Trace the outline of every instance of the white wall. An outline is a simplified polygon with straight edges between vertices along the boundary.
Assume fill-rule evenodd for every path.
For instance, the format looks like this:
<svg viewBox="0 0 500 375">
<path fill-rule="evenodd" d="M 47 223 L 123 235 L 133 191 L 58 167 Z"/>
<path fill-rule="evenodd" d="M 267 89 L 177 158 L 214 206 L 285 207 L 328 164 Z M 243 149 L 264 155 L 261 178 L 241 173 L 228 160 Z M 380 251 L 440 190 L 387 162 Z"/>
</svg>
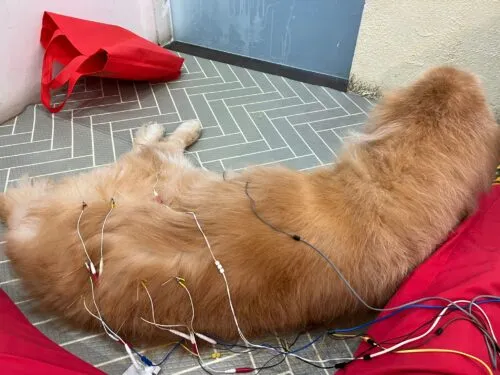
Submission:
<svg viewBox="0 0 500 375">
<path fill-rule="evenodd" d="M 39 102 L 39 90 L 43 50 L 40 45 L 39 38 L 43 11 L 50 11 L 80 18 L 120 25 L 152 41 L 156 41 L 159 36 L 156 29 L 155 6 L 163 0 L 33 0 L 0 0 L 0 45 L 2 58 L 0 60 L 0 124 L 20 112 L 27 105 L 34 102 Z"/>
<path fill-rule="evenodd" d="M 491 103 L 500 117 L 500 0 L 366 0 L 351 73 L 353 87 L 362 92 L 379 88 L 386 89 L 407 83 L 429 67 L 441 64 L 451 64 L 468 69 L 482 77 Z"/>
</svg>

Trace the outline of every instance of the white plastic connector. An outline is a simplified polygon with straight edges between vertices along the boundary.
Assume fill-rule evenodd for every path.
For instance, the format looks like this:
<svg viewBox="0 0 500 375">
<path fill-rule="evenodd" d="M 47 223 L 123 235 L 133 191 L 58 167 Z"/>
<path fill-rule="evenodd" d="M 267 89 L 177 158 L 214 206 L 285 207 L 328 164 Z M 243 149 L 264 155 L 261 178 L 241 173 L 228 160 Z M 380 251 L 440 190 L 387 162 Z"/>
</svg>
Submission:
<svg viewBox="0 0 500 375">
<path fill-rule="evenodd" d="M 213 339 L 200 333 L 195 333 L 196 336 L 205 341 L 213 345 L 215 345 L 218 343 Z"/>
<path fill-rule="evenodd" d="M 178 331 L 174 329 L 168 329 L 169 332 L 173 334 L 183 338 L 189 341 L 191 341 L 191 337 L 188 335 L 182 332 Z"/>
</svg>

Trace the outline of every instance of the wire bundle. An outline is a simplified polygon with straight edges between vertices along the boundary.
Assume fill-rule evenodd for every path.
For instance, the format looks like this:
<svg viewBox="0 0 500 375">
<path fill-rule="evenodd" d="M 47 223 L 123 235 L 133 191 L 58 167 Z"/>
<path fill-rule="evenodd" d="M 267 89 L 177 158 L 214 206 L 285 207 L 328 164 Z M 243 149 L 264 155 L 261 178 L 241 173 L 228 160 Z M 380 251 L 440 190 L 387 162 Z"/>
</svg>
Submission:
<svg viewBox="0 0 500 375">
<path fill-rule="evenodd" d="M 308 343 L 298 348 L 293 349 L 300 335 L 290 344 L 278 346 L 253 343 L 246 338 L 240 326 L 233 303 L 229 283 L 222 263 L 216 256 L 195 212 L 185 212 L 192 216 L 224 284 L 232 317 L 243 345 L 227 343 L 207 336 L 194 330 L 195 311 L 192 296 L 184 279 L 179 276 L 168 279 L 163 285 L 175 280 L 180 287 L 184 289 L 191 305 L 191 316 L 187 324 L 161 324 L 156 321 L 153 298 L 150 294 L 145 281 L 141 283 L 149 299 L 151 307 L 152 321 L 141 317 L 144 322 L 169 332 L 182 338 L 167 353 L 161 361 L 155 363 L 125 342 L 120 336 L 107 325 L 101 314 L 96 301 L 94 290 L 94 283 L 103 272 L 104 227 L 112 211 L 116 206 L 114 199 L 111 199 L 111 207 L 104 220 L 101 232 L 100 260 L 98 271 L 91 260 L 80 232 L 80 225 L 83 213 L 87 206 L 84 202 L 77 224 L 77 230 L 86 258 L 85 265 L 90 275 L 91 292 L 96 313 L 91 312 L 84 301 L 84 307 L 93 317 L 99 320 L 106 334 L 115 341 L 123 344 L 132 362 L 138 371 L 163 365 L 177 348 L 182 347 L 196 357 L 200 367 L 209 373 L 259 373 L 264 370 L 276 367 L 287 358 L 291 357 L 320 368 L 342 368 L 357 360 L 369 360 L 391 353 L 406 354 L 429 353 L 448 353 L 463 356 L 472 360 L 484 367 L 488 374 L 494 374 L 489 365 L 479 358 L 463 352 L 442 348 L 420 348 L 423 340 L 442 333 L 449 325 L 460 320 L 466 320 L 475 326 L 484 337 L 493 369 L 497 369 L 497 357 L 500 353 L 500 348 L 491 321 L 481 305 L 500 302 L 500 296 L 480 295 L 471 300 L 462 299 L 453 301 L 442 297 L 427 297 L 389 308 L 379 308 L 371 306 L 361 297 L 344 276 L 340 269 L 319 249 L 297 234 L 287 233 L 268 222 L 258 213 L 255 200 L 249 194 L 249 182 L 245 186 L 245 193 L 249 200 L 251 209 L 257 219 L 276 232 L 288 236 L 291 240 L 303 243 L 318 254 L 338 276 L 353 296 L 367 309 L 378 312 L 386 312 L 386 315 L 354 327 L 329 330 L 313 339 Z M 395 316 L 409 309 L 431 309 L 440 311 L 434 318 L 403 337 L 397 337 L 380 343 L 364 334 L 350 334 Z M 260 350 L 269 351 L 274 355 L 260 367 L 241 367 L 224 370 L 213 369 L 204 360 L 199 351 L 197 339 L 201 339 L 216 348 L 238 353 Z M 298 354 L 316 343 L 327 335 L 337 340 L 345 340 L 359 337 L 370 345 L 370 349 L 358 357 L 332 358 L 314 360 Z M 438 327 L 443 318 L 454 311 L 460 315 Z M 159 176 L 153 188 L 153 197 L 158 203 L 165 205 L 156 190 Z M 424 304 L 431 301 L 445 303 L 441 306 Z M 417 347 L 408 348 L 407 345 L 421 342 Z M 416 332 L 428 326 L 427 330 L 420 334 Z M 134 355 L 138 356 L 144 367 L 139 364 Z M 180 332 L 178 328 L 185 329 L 188 333 Z M 277 363 L 270 364 L 276 359 L 280 359 Z"/>
</svg>

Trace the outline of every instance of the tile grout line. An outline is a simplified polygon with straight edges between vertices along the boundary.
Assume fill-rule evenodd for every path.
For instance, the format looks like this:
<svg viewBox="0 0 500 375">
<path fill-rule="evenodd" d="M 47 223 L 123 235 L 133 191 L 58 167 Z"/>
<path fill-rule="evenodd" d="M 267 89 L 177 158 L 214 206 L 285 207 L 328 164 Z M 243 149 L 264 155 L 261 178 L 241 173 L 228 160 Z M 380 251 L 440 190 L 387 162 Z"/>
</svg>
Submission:
<svg viewBox="0 0 500 375">
<path fill-rule="evenodd" d="M 91 154 L 87 154 L 89 155 L 85 155 L 72 158 L 67 158 L 48 161 L 45 162 L 35 163 L 19 166 L 14 167 L 10 167 L 9 169 L 13 169 L 29 167 L 39 165 L 50 164 L 63 161 L 80 160 L 78 159 L 88 158 L 92 156 Z M 74 169 L 70 169 L 52 173 L 53 174 L 49 174 L 35 175 L 29 177 L 31 178 L 35 178 L 47 175 L 49 175 L 68 172 L 73 170 Z M 22 178 L 18 178 L 10 180 L 9 181 L 9 182 L 20 181 L 21 179 Z M 82 169 L 89 168 L 93 168 L 91 167 L 85 167 Z"/>
<path fill-rule="evenodd" d="M 283 136 L 278 130 L 271 119 L 269 118 L 265 112 L 263 112 L 264 115 L 271 125 L 272 127 L 280 137 L 283 141 L 286 146 L 291 150 L 293 155 L 297 156 L 295 152 L 291 146 L 288 143 Z"/>
<path fill-rule="evenodd" d="M 322 161 L 320 160 L 316 154 L 312 149 L 308 142 L 306 142 L 306 141 L 300 133 L 289 123 L 290 124 L 297 134 L 308 148 L 311 152 L 316 158 L 318 162 L 322 165 L 323 165 Z"/>
<path fill-rule="evenodd" d="M 285 78 L 281 76 L 282 80 L 290 89 L 292 91 L 295 93 L 295 97 L 296 96 L 301 100 L 303 104 L 307 104 L 309 103 L 305 103 L 303 99 L 299 96 L 297 92 L 293 89 Z"/>
<path fill-rule="evenodd" d="M 303 84 L 304 87 L 316 100 L 326 111 L 327 108 L 326 107 L 318 98 L 307 86 Z"/>
<path fill-rule="evenodd" d="M 175 111 L 180 121 L 182 121 L 182 118 L 177 106 L 173 97 L 171 93 L 171 91 L 167 83 L 165 83 L 165 86 L 167 90 L 169 96 L 173 104 Z"/>
<path fill-rule="evenodd" d="M 132 82 L 132 86 L 134 87 L 134 91 L 137 99 L 137 101 L 139 105 L 139 109 L 142 109 L 143 108 L 139 96 L 135 83 L 136 82 Z"/>
<path fill-rule="evenodd" d="M 248 97 L 252 96 L 269 94 L 270 93 L 280 93 L 277 91 L 270 91 L 272 92 L 243 95 L 236 97 L 220 99 L 213 99 L 208 101 L 211 101 L 224 100 L 240 98 Z M 243 104 L 239 104 L 229 105 L 228 108 L 233 108 L 233 107 L 249 105 L 262 103 L 275 101 L 282 100 L 284 99 L 282 98 L 278 98 L 280 99 L 274 99 L 261 101 L 248 103 Z"/>
<path fill-rule="evenodd" d="M 247 68 L 243 68 L 247 73 L 250 77 L 256 86 L 260 88 L 263 93 L 264 93 L 262 89 L 255 80 L 253 76 L 252 76 Z"/>
<path fill-rule="evenodd" d="M 210 91 L 201 93 L 189 94 L 189 95 L 208 94 L 215 94 L 224 92 L 228 92 L 233 91 L 245 89 L 257 87 L 258 89 L 258 86 L 252 86 L 248 87 L 240 87 L 232 89 L 228 89 L 215 91 Z M 207 99 L 207 101 L 220 100 L 223 98 L 218 98 L 216 99 Z M 182 90 L 180 89 L 172 89 L 175 90 Z M 240 96 L 236 96 L 233 98 L 235 98 Z M 232 81 L 235 82 L 236 84 L 236 81 Z M 207 85 L 205 86 L 210 86 L 208 85 Z"/>
<path fill-rule="evenodd" d="M 229 145 L 227 145 L 219 146 L 207 149 L 205 149 L 197 151 L 188 151 L 188 153 L 201 152 L 217 150 L 226 148 L 234 146 L 249 145 L 260 142 L 262 142 L 262 140 L 255 140 L 257 141 L 245 142 L 241 142 Z M 267 150 L 266 150 L 264 151 L 269 151 Z"/>
<path fill-rule="evenodd" d="M 78 118 L 83 118 L 90 117 L 107 115 L 111 114 L 128 112 L 133 111 L 137 111 L 141 109 L 146 109 L 153 108 L 155 107 L 145 107 L 141 108 L 131 108 L 124 110 L 113 111 L 94 114 L 84 115 L 76 115 L 73 117 Z M 107 104 L 90 107 L 81 108 L 81 109 L 98 108 L 102 108 L 107 106 L 118 105 L 123 104 L 138 103 L 137 101 L 126 101 L 126 102 L 110 104 Z"/>
<path fill-rule="evenodd" d="M 7 147 L 23 145 L 30 144 L 34 144 L 42 142 L 46 142 L 51 140 L 49 137 L 48 139 L 44 139 L 31 142 L 24 142 L 9 144 L 4 145 L 0 145 L 0 150 L 3 148 L 7 148 Z M 26 132 L 25 134 L 27 134 Z"/>
<path fill-rule="evenodd" d="M 287 355 L 285 355 L 285 361 L 287 365 L 289 370 L 281 374 L 285 374 L 289 373 L 293 375 L 294 375 L 293 372 L 292 367 L 289 360 L 289 356 Z M 283 345 L 281 341 L 279 336 L 275 335 L 276 340 L 282 349 L 286 350 Z"/>
<path fill-rule="evenodd" d="M 133 149 L 135 137 L 134 136 L 132 129 L 129 129 L 130 136 L 132 141 L 132 147 Z"/>
<path fill-rule="evenodd" d="M 117 161 L 116 154 L 114 138 L 114 134 L 112 130 L 112 125 L 110 121 L 109 126 L 109 127 L 111 142 L 113 154 L 113 159 L 115 163 Z"/>
<path fill-rule="evenodd" d="M 322 109 L 310 111 L 303 113 L 285 116 L 280 116 L 275 118 L 288 117 L 299 116 L 303 115 L 307 115 L 313 113 L 327 112 L 332 110 L 341 109 L 340 107 L 336 107 L 332 108 Z M 311 122 L 316 122 L 326 120 L 331 118 L 325 118 L 326 119 L 316 120 L 315 120 Z M 347 115 L 341 115 L 339 116 L 331 117 L 334 118 L 341 117 L 345 117 Z M 314 104 L 312 103 L 303 103 L 306 104 Z M 300 105 L 299 103 L 298 105 L 294 105 L 296 106 Z M 347 114 L 348 117 L 350 115 L 348 114 Z"/>
<path fill-rule="evenodd" d="M 91 146 L 92 154 L 92 166 L 94 167 L 96 166 L 95 161 L 95 144 L 94 135 L 93 122 L 91 117 L 90 128 L 90 130 L 92 142 L 92 148 Z"/>
<path fill-rule="evenodd" d="M 59 174 L 69 173 L 73 172 L 89 170 L 94 169 L 94 168 L 95 167 L 91 166 L 89 167 L 85 167 L 67 170 L 57 172 L 38 175 L 30 176 L 30 179 L 39 178 L 58 175 Z M 99 165 L 99 167 L 103 167 L 112 165 L 114 163 L 107 163 L 109 164 L 105 164 Z M 88 157 L 92 156 L 90 154 L 86 155 L 78 157 L 79 158 Z M 10 182 L 13 182 L 21 180 L 19 179 L 13 179 L 15 180 L 10 180 Z M 72 160 L 70 159 L 64 159 L 67 160 Z"/>
<path fill-rule="evenodd" d="M 208 77 L 205 72 L 203 68 L 199 62 L 197 57 L 196 56 L 192 56 L 197 64 L 201 70 L 201 74 L 202 72 L 203 74 L 206 78 L 210 78 L 212 77 Z M 209 61 L 211 61 L 210 59 Z"/>
<path fill-rule="evenodd" d="M 30 142 L 33 142 L 35 128 L 36 120 L 36 112 L 37 104 L 35 104 L 33 108 L 33 121 L 31 135 Z"/>
<path fill-rule="evenodd" d="M 272 149 L 260 151 L 249 153 L 239 155 L 235 156 L 227 157 L 223 159 L 219 159 L 209 160 L 205 161 L 205 163 L 209 162 L 213 162 L 218 160 L 222 161 L 221 162 L 238 158 L 243 157 L 251 156 L 260 154 L 268 152 L 273 151 L 288 149 L 288 147 L 284 146 L 286 147 L 283 147 Z M 243 168 L 237 168 L 240 169 L 245 169 Z M 257 141 L 255 142 L 261 142 L 259 141 L 261 140 Z"/>
<path fill-rule="evenodd" d="M 256 124 L 252 116 L 248 113 L 244 107 L 242 107 L 245 112 L 250 119 L 257 130 L 261 136 L 262 138 L 265 142 L 267 146 L 270 150 L 272 149 L 269 144 L 267 140 L 264 136 L 260 129 L 259 128 Z"/>
<path fill-rule="evenodd" d="M 61 319 L 57 317 L 52 317 L 54 318 L 49 318 L 45 320 L 40 321 L 32 323 L 32 325 L 37 326 L 41 325 L 54 321 Z"/>
<path fill-rule="evenodd" d="M 98 122 L 94 122 L 94 117 L 99 116 L 111 115 L 114 114 L 128 112 L 142 110 L 140 109 L 142 108 L 132 108 L 134 109 L 130 109 L 121 111 L 106 112 L 106 113 L 97 114 L 86 116 L 76 116 L 76 118 L 83 118 L 90 117 L 93 125 L 105 124 L 109 122 L 109 121 Z M 145 118 L 142 116 L 138 116 L 140 117 L 134 117 L 123 120 L 113 121 L 115 122 Z M 143 107 L 142 109 L 150 109 L 155 108 L 157 107 L 154 106 L 150 107 Z M 158 114 L 154 115 L 148 116 L 150 117 L 158 115 Z"/>
<path fill-rule="evenodd" d="M 18 121 L 18 117 L 20 116 L 16 116 L 14 120 L 14 125 L 13 123 L 12 130 L 11 135 L 17 134 L 15 133 L 14 132 L 14 131 L 16 127 Z"/>
<path fill-rule="evenodd" d="M 227 356 L 211 361 L 205 362 L 204 364 L 205 366 L 209 366 L 213 364 L 219 363 L 226 360 L 231 359 L 238 356 L 240 353 L 236 354 L 234 354 Z M 191 367 L 171 374 L 174 375 L 180 375 L 184 374 L 189 373 L 198 369 L 202 369 L 200 365 L 196 365 L 195 367 Z"/>
<path fill-rule="evenodd" d="M 7 172 L 6 179 L 3 191 L 5 192 L 3 193 L 7 192 L 8 187 L 9 183 L 11 168 L 8 168 Z"/>
<path fill-rule="evenodd" d="M 207 99 L 205 95 L 206 94 L 202 94 L 203 97 L 210 109 L 223 135 L 227 135 L 226 134 L 223 128 L 220 124 L 219 120 L 215 114 L 212 107 L 210 103 Z M 226 109 L 230 115 L 231 117 L 232 115 L 226 105 Z M 224 106 L 224 101 L 222 100 L 220 100 L 223 104 Z M 236 123 L 235 119 L 232 117 L 234 122 Z M 240 131 L 241 133 L 241 130 Z"/>
<path fill-rule="evenodd" d="M 190 87 L 179 87 L 169 88 L 172 90 L 179 90 L 192 89 L 196 89 L 201 87 L 205 87 L 221 85 L 225 85 L 226 83 L 222 82 L 217 82 L 219 83 L 211 83 L 207 85 L 194 86 Z M 248 89 L 251 87 L 255 87 L 256 86 L 244 87 L 242 86 L 235 89 L 230 89 L 213 91 L 209 91 L 204 94 L 207 94 L 215 92 L 220 92 L 231 91 L 235 90 Z M 227 82 L 227 83 L 231 83 L 232 82 Z M 197 95 L 195 94 L 190 94 L 193 95 Z M 233 82 L 237 82 L 235 81 L 234 81 Z"/>
<path fill-rule="evenodd" d="M 202 93 L 202 98 L 206 101 L 207 105 L 215 120 L 217 125 L 221 130 L 223 133 L 224 135 L 224 132 L 220 124 L 219 120 L 215 114 L 212 107 L 208 101 L 207 101 L 205 96 Z M 203 123 L 202 126 L 203 128 Z"/>
<path fill-rule="evenodd" d="M 13 283 L 20 281 L 20 278 L 15 278 L 13 279 L 12 279 L 0 282 L 0 286 Z"/>
<path fill-rule="evenodd" d="M 318 130 L 317 131 L 315 130 L 317 133 L 322 132 L 324 132 L 330 130 L 334 130 L 343 129 L 356 126 L 362 125 L 365 123 L 363 122 L 359 122 L 361 123 L 356 123 L 352 124 L 339 126 L 326 129 Z M 297 126 L 301 125 L 305 125 L 303 124 L 297 124 Z M 314 124 L 314 122 L 312 122 L 309 124 Z M 292 126 L 294 126 L 293 124 Z"/>
<path fill-rule="evenodd" d="M 57 151 L 60 150 L 69 149 L 72 147 L 70 146 L 65 146 L 67 147 L 54 148 L 50 150 L 47 150 L 33 151 L 17 154 L 2 156 L 0 156 L 0 160 L 5 159 L 11 157 L 16 157 L 25 155 L 38 154 L 45 152 Z M 8 167 L 11 168 L 23 167 L 25 165 L 17 165 L 14 167 Z"/>
<path fill-rule="evenodd" d="M 233 115 L 233 114 L 229 109 L 223 100 L 221 100 L 221 102 L 224 106 L 234 122 L 237 127 L 242 135 L 246 143 L 249 143 L 248 139 L 244 133 L 242 131 L 240 126 L 238 122 Z M 222 131 L 224 132 L 223 128 Z"/>
<path fill-rule="evenodd" d="M 50 148 L 51 150 L 53 149 L 54 133 L 55 122 L 54 113 L 51 114 L 52 126 L 51 140 L 51 144 Z"/>
<path fill-rule="evenodd" d="M 287 158 L 273 161 L 263 163 L 259 163 L 258 166 L 263 166 L 272 164 L 276 163 L 280 163 L 293 160 L 298 160 L 298 159 L 310 156 L 314 156 L 313 152 L 309 154 L 299 156 L 295 156 L 291 158 Z M 236 172 L 245 170 L 248 167 L 243 167 L 241 168 L 237 168 L 233 170 L 236 171 Z M 227 159 L 219 160 L 220 161 L 227 160 L 231 158 L 225 158 Z M 274 149 L 270 151 L 276 150 L 280 150 L 278 149 Z M 286 147 L 284 148 L 279 148 L 281 149 L 285 149 Z"/>
<path fill-rule="evenodd" d="M 267 110 L 264 111 L 266 112 L 281 109 L 286 109 L 301 106 L 313 104 L 315 103 L 300 103 L 298 104 L 291 105 L 287 106 L 284 106 L 276 108 L 272 108 Z M 262 112 L 261 111 L 263 110 L 258 110 L 256 111 L 252 111 L 248 113 Z M 285 117 L 298 115 L 296 114 L 293 115 L 281 116 L 278 117 Z M 312 112 L 323 111 L 326 109 L 322 109 L 324 110 L 320 110 L 310 111 Z M 311 112 L 304 112 L 303 113 L 299 113 L 300 115 L 303 114 L 307 114 Z M 281 99 L 277 99 L 273 100 L 268 101 L 270 102 L 279 100 L 283 100 Z M 292 98 L 296 98 L 294 97 L 289 97 Z M 285 98 L 288 99 L 290 98 Z"/>
<path fill-rule="evenodd" d="M 343 109 L 345 109 L 343 110 L 347 112 L 345 113 L 349 113 L 350 112 L 346 110 L 338 101 L 339 100 L 337 100 L 328 92 L 329 91 L 324 88 L 326 87 L 322 87 L 323 91 L 326 92 L 327 95 Z"/>
<path fill-rule="evenodd" d="M 267 100 L 264 100 L 260 102 L 255 102 L 243 104 L 239 104 L 231 105 L 227 108 L 231 108 L 236 107 L 241 105 L 244 106 L 256 104 L 269 103 L 276 102 L 279 100 L 294 99 L 295 97 L 296 96 L 292 96 L 288 98 L 283 98 Z M 280 93 L 277 91 L 270 91 L 263 94 L 253 94 L 256 95 L 261 95 L 270 94 L 274 92 Z M 279 108 L 275 108 L 265 109 L 265 111 L 272 111 L 273 109 L 284 108 L 286 107 L 277 107 Z M 261 112 L 265 112 L 262 110 L 259 110 L 255 111 L 250 111 L 249 113 Z M 296 97 L 300 99 L 298 96 Z M 303 103 L 301 104 L 305 104 L 307 103 Z M 296 104 L 294 105 L 298 105 L 300 104 Z"/>
<path fill-rule="evenodd" d="M 90 335 L 77 339 L 72 340 L 65 342 L 59 344 L 59 346 L 63 347 L 74 344 L 80 342 L 88 340 L 96 337 L 100 337 L 105 335 L 105 333 L 97 333 L 99 334 L 94 334 Z"/>
<path fill-rule="evenodd" d="M 267 79 L 271 86 L 273 86 L 275 90 L 279 92 L 279 93 L 283 100 L 284 99 L 286 98 L 283 95 L 277 88 L 274 84 L 270 78 L 269 80 L 268 74 L 264 73 L 263 72 L 263 76 Z"/>
<path fill-rule="evenodd" d="M 120 103 L 123 103 L 123 99 L 120 86 L 119 83 L 119 81 L 117 80 L 115 80 L 118 92 L 118 94 L 120 98 Z"/>
<path fill-rule="evenodd" d="M 320 165 L 310 167 L 301 169 L 301 171 L 305 171 L 310 170 L 321 168 L 328 167 L 334 165 L 334 163 L 321 163 L 320 161 Z"/>
<path fill-rule="evenodd" d="M 344 141 L 337 133 L 334 129 L 330 129 L 333 133 L 342 143 L 342 144 L 346 143 Z"/>
<path fill-rule="evenodd" d="M 216 71 L 222 79 L 224 83 L 229 83 L 231 82 L 226 81 L 222 74 L 221 74 L 219 69 L 217 67 L 213 62 L 212 60 L 208 60 L 212 63 L 212 65 Z M 237 82 L 235 81 L 230 81 L 233 82 Z M 235 78 L 238 79 L 238 77 Z"/>
<path fill-rule="evenodd" d="M 226 64 L 231 71 L 235 77 L 237 81 L 242 87 L 242 88 L 246 88 L 242 83 L 239 77 L 234 71 L 232 67 L 232 65 L 228 64 Z M 260 87 L 258 85 L 256 86 L 259 87 L 260 90 Z"/>
<path fill-rule="evenodd" d="M 342 342 L 343 342 L 345 346 L 348 351 L 348 352 L 353 359 L 354 357 L 354 355 L 352 351 L 348 345 L 347 344 L 346 340 L 342 340 Z"/>
<path fill-rule="evenodd" d="M 24 300 L 18 301 L 17 301 L 13 304 L 18 305 L 19 305 L 33 301 L 35 301 L 35 298 L 29 298 Z"/>
<path fill-rule="evenodd" d="M 181 89 L 184 90 L 185 95 L 187 98 L 196 116 L 196 119 L 200 122 L 202 129 L 203 127 L 203 123 L 202 125 L 200 118 L 199 120 L 199 116 L 198 112 L 192 102 L 190 98 L 190 97 L 185 90 L 186 89 Z M 179 116 L 180 118 L 180 113 Z"/>
<path fill-rule="evenodd" d="M 71 158 L 75 157 L 74 156 L 74 149 L 75 145 L 74 144 L 74 120 L 73 111 L 71 111 Z M 102 79 L 101 82 L 102 84 Z"/>
<path fill-rule="evenodd" d="M 0 135 L 0 139 L 4 137 L 11 137 L 17 135 L 31 134 L 31 132 L 27 131 L 29 132 L 22 132 L 14 134 L 8 134 Z M 5 125 L 8 126 L 15 126 L 13 125 Z"/>
<path fill-rule="evenodd" d="M 307 336 L 308 338 L 312 343 L 312 346 L 315 352 L 318 359 L 321 360 L 322 360 L 321 355 L 320 357 L 319 351 L 318 351 L 314 342 L 312 342 L 312 337 L 311 337 L 310 333 L 307 333 Z M 329 375 L 329 371 L 328 373 L 327 369 L 324 369 L 325 374 L 328 375 Z"/>
<path fill-rule="evenodd" d="M 85 102 L 90 102 L 94 100 L 108 98 L 115 97 L 119 95 L 112 95 L 106 96 L 100 95 L 102 96 L 91 97 L 79 99 L 68 99 L 65 104 L 73 103 L 78 104 L 82 104 L 80 103 L 81 101 L 84 105 Z M 60 112 L 67 112 L 72 109 L 67 109 L 63 108 Z M 53 104 L 60 104 L 63 102 L 56 102 Z M 101 92 L 98 90 L 96 90 L 92 92 Z M 118 104 L 120 103 L 116 103 L 114 104 Z"/>
<path fill-rule="evenodd" d="M 317 133 L 312 127 L 309 123 L 307 125 L 321 141 L 333 154 L 336 158 L 337 156 L 337 155 L 329 145 L 325 142 L 321 136 L 317 134 Z"/>
<path fill-rule="evenodd" d="M 226 82 L 222 77 L 223 76 L 214 77 L 216 76 L 209 77 L 205 75 L 204 77 L 198 78 L 189 79 L 183 80 L 176 80 L 172 82 L 189 82 L 203 80 L 215 78 L 221 78 L 222 82 L 215 84 L 228 83 L 230 82 Z M 198 85 L 200 86 L 195 86 L 185 87 L 173 88 L 176 89 L 186 88 L 195 87 L 201 87 L 205 85 Z M 203 70 L 202 72 L 204 74 L 205 74 Z M 231 81 L 234 82 L 236 81 Z"/>
<path fill-rule="evenodd" d="M 358 108 L 360 109 L 360 111 L 366 115 L 367 115 L 367 112 L 356 103 L 345 93 L 340 93 L 345 97 L 351 102 Z"/>
<path fill-rule="evenodd" d="M 153 97 L 157 108 L 158 110 L 159 115 L 162 115 L 161 109 L 160 108 L 159 103 L 154 92 L 154 90 L 151 84 L 152 83 L 148 83 Z M 153 117 L 155 116 L 150 116 Z M 172 101 L 173 103 L 173 100 Z"/>
</svg>

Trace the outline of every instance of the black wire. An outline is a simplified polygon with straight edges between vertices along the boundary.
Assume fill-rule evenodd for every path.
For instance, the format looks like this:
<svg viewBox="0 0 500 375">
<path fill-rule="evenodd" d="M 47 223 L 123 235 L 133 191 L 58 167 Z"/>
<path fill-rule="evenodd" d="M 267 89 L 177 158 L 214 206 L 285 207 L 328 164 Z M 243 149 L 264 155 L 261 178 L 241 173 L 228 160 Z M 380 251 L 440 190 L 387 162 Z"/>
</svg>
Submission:
<svg viewBox="0 0 500 375">
<path fill-rule="evenodd" d="M 256 375 L 260 373 L 262 371 L 266 369 L 270 369 L 278 366 L 286 360 L 287 354 L 288 353 L 280 353 L 273 356 L 261 366 L 260 366 L 254 370 L 258 370 L 257 371 Z M 287 344 L 288 352 L 290 351 L 297 342 L 300 337 L 305 333 L 303 332 L 299 332 L 294 339 L 291 344 Z M 280 356 L 282 356 L 281 360 L 278 362 L 272 365 L 268 365 L 269 362 Z M 286 343 L 286 338 L 285 341 Z"/>
<path fill-rule="evenodd" d="M 206 373 L 210 375 L 215 375 L 211 372 L 206 368 L 205 367 L 199 356 L 200 355 L 196 356 L 195 356 L 201 369 Z"/>
<path fill-rule="evenodd" d="M 257 370 L 256 375 L 261 373 L 262 371 L 267 369 L 271 369 L 278 366 L 283 363 L 286 359 L 286 354 L 281 354 L 281 353 L 273 356 L 261 366 L 260 366 L 254 370 Z M 272 365 L 268 365 L 271 361 L 280 356 L 282 356 L 281 360 L 278 362 Z"/>
</svg>

